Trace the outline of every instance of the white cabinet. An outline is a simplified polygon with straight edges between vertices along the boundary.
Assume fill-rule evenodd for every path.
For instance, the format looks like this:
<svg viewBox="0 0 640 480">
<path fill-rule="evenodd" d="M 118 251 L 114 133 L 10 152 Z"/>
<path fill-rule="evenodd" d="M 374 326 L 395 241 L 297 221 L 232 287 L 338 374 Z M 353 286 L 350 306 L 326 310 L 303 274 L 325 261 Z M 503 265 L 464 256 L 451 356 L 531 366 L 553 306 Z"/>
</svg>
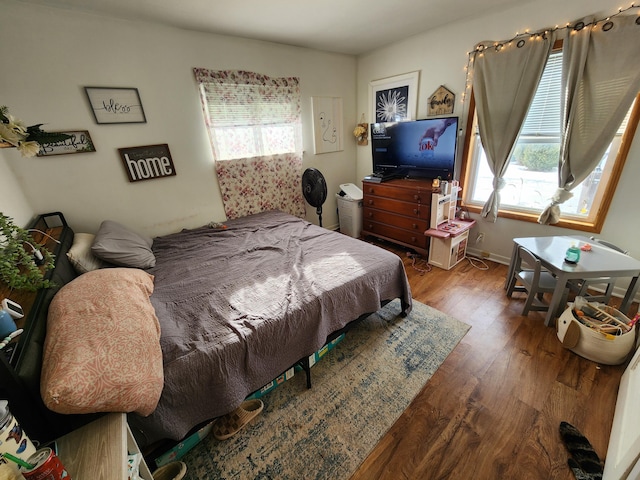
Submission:
<svg viewBox="0 0 640 480">
<path fill-rule="evenodd" d="M 110 413 L 58 439 L 58 454 L 71 479 L 112 480 L 128 480 L 127 462 L 129 453 L 141 453 L 127 424 L 126 413 Z M 145 480 L 153 480 L 152 475 L 143 459 L 140 465 L 140 476 Z"/>
<path fill-rule="evenodd" d="M 465 258 L 469 232 L 470 225 L 467 229 L 455 236 L 450 234 L 445 237 L 441 237 L 427 234 L 432 237 L 428 262 L 432 265 L 447 270 L 451 269 L 458 263 Z M 455 222 L 456 226 L 461 224 L 461 222 Z"/>
<path fill-rule="evenodd" d="M 640 427 L 640 411 L 637 400 L 640 396 L 640 349 L 638 349 L 622 376 L 618 393 L 612 429 L 604 469 L 603 480 L 640 479 Z"/>
<path fill-rule="evenodd" d="M 430 220 L 430 227 L 424 234 L 432 238 L 429 252 L 429 264 L 448 270 L 465 258 L 470 228 L 475 224 L 475 220 L 461 220 L 455 217 L 458 187 L 452 185 L 450 194 L 442 195 L 436 193 L 432 195 Z"/>
</svg>

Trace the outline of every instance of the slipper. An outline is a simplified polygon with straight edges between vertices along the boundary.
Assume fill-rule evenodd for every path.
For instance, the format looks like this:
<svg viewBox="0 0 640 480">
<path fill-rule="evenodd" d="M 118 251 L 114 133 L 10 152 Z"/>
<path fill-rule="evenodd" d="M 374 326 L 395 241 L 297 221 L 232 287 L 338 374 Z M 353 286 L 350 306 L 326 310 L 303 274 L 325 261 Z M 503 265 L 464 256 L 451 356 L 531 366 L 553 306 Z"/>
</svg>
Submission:
<svg viewBox="0 0 640 480">
<path fill-rule="evenodd" d="M 183 479 L 187 471 L 187 467 L 185 463 L 180 461 L 176 461 L 165 465 L 154 471 L 152 475 L 154 480 L 179 480 Z"/>
<path fill-rule="evenodd" d="M 260 400 L 249 400 L 244 402 L 237 408 L 233 411 L 215 420 L 212 431 L 215 438 L 219 440 L 225 440 L 236 434 L 264 409 L 264 403 Z"/>
</svg>

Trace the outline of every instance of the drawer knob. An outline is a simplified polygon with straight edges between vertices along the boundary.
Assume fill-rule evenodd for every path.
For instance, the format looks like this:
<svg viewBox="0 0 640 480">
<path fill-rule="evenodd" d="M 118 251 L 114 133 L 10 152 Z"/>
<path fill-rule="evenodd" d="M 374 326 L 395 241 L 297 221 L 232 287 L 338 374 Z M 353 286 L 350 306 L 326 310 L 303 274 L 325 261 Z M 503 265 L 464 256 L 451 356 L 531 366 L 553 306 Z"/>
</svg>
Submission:
<svg viewBox="0 0 640 480">
<path fill-rule="evenodd" d="M 418 195 L 414 195 L 414 200 L 418 201 L 420 200 L 420 196 Z"/>
<path fill-rule="evenodd" d="M 368 205 L 373 205 L 374 203 L 374 201 L 370 199 L 368 203 L 370 204 Z"/>
<path fill-rule="evenodd" d="M 374 193 L 374 188 L 369 188 L 369 193 L 372 194 Z"/>
<path fill-rule="evenodd" d="M 418 227 L 417 224 L 414 223 L 413 225 L 412 223 L 412 227 L 415 229 L 419 228 Z"/>
<path fill-rule="evenodd" d="M 415 243 L 417 239 L 415 238 L 417 237 L 411 237 L 413 243 L 414 242 Z"/>
<path fill-rule="evenodd" d="M 368 228 L 370 229 L 368 230 L 373 230 L 373 225 L 371 224 L 369 224 Z"/>
<path fill-rule="evenodd" d="M 368 212 L 368 217 L 371 218 L 373 217 L 373 213 L 372 212 Z"/>
<path fill-rule="evenodd" d="M 413 209 L 414 214 L 418 215 L 419 213 L 419 209 Z"/>
</svg>

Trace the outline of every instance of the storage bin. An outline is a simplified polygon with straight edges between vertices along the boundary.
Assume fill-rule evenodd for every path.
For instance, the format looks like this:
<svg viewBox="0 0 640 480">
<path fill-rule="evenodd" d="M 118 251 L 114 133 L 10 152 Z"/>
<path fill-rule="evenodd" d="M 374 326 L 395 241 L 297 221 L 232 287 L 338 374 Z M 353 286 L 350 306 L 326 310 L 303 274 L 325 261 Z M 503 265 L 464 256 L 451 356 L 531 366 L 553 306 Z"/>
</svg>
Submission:
<svg viewBox="0 0 640 480">
<path fill-rule="evenodd" d="M 557 336 L 564 346 L 575 353 L 589 360 L 606 365 L 617 365 L 624 362 L 632 349 L 635 341 L 635 325 L 631 326 L 626 332 L 618 334 L 608 333 L 586 325 L 590 323 L 589 318 L 601 319 L 607 321 L 612 325 L 616 325 L 619 321 L 629 326 L 630 321 L 624 314 L 610 306 L 588 303 L 581 305 L 580 310 L 585 314 L 581 318 L 574 309 L 574 304 L 570 303 L 568 307 L 558 319 L 556 323 Z"/>
<path fill-rule="evenodd" d="M 353 184 L 341 184 L 341 193 L 335 195 L 337 200 L 340 232 L 345 234 L 354 238 L 359 238 L 362 230 L 362 218 L 363 194 L 361 190 Z"/>
</svg>

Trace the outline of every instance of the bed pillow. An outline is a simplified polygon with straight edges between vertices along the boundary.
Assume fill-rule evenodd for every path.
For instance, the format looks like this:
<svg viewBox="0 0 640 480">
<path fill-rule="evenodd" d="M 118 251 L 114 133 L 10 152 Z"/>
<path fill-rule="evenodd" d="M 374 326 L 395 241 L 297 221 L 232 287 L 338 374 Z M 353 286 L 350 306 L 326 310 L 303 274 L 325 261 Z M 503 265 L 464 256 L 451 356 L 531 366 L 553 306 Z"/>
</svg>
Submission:
<svg viewBox="0 0 640 480">
<path fill-rule="evenodd" d="M 151 248 L 153 241 L 151 238 L 142 236 L 122 225 L 113 221 L 108 220 L 103 221 L 96 235 L 92 248 L 92 253 L 96 256 L 101 259 L 119 266 L 145 269 L 155 266 L 156 260 Z"/>
<path fill-rule="evenodd" d="M 76 233 L 74 237 L 73 243 L 67 254 L 68 259 L 78 274 L 83 274 L 91 271 L 109 266 L 110 264 L 96 257 L 92 252 L 91 248 L 95 238 L 95 235 L 86 233 Z"/>
<path fill-rule="evenodd" d="M 41 382 L 41 393 L 44 403 L 50 410 L 64 414 L 104 412 L 136 412 L 146 417 L 156 408 L 163 386 L 163 364 L 160 343 L 160 326 L 149 298 L 153 290 L 153 276 L 141 270 L 118 267 L 91 271 L 78 277 L 61 288 L 51 302 L 48 313 L 46 338 L 44 343 Z"/>
</svg>

